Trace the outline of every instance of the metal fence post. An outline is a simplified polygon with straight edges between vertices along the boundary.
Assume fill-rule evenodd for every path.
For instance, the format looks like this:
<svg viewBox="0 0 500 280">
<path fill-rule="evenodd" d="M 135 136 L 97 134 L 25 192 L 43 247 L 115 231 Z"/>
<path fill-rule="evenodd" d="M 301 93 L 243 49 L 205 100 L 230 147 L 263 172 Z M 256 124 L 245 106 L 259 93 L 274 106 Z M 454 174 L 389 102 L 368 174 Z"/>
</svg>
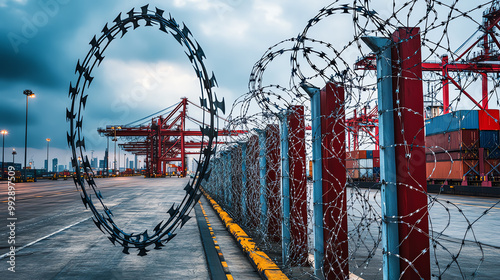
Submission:
<svg viewBox="0 0 500 280">
<path fill-rule="evenodd" d="M 392 88 L 391 40 L 386 38 L 372 37 L 362 37 L 363 41 L 377 54 L 377 77 L 379 120 L 380 170 L 381 188 L 381 208 L 382 222 L 383 266 L 383 275 L 384 279 L 398 279 L 400 275 L 399 252 L 399 242 L 397 217 L 398 215 L 395 155 L 394 136 L 394 122 Z"/>
<path fill-rule="evenodd" d="M 289 172 L 289 161 L 288 152 L 289 148 L 288 141 L 288 113 L 289 112 L 285 111 L 280 114 L 280 129 L 281 151 L 282 176 L 281 183 L 281 192 L 283 212 L 282 229 L 282 260 L 284 264 L 287 264 L 289 260 L 290 230 L 290 195 Z"/>
<path fill-rule="evenodd" d="M 403 27 L 398 29 L 391 35 L 394 43 L 392 53 L 393 69 L 398 74 L 393 76 L 393 85 L 397 84 L 399 88 L 393 88 L 394 112 L 395 116 L 394 129 L 396 174 L 398 187 L 398 214 L 400 218 L 399 225 L 399 248 L 401 272 L 401 279 L 431 279 L 429 241 L 428 203 L 427 190 L 424 124 L 421 45 L 420 32 L 419 27 Z"/>
<path fill-rule="evenodd" d="M 324 255 L 323 214 L 323 202 L 322 198 L 323 194 L 322 185 L 322 156 L 321 151 L 322 147 L 321 122 L 321 102 L 320 89 L 306 84 L 301 84 L 301 87 L 307 92 L 310 97 L 311 105 L 312 133 L 312 140 L 313 184 L 313 222 L 314 244 L 314 272 L 316 277 L 322 279 L 323 275 L 322 271 Z"/>
<path fill-rule="evenodd" d="M 257 130 L 259 138 L 259 166 L 260 188 L 260 202 L 261 206 L 260 211 L 261 212 L 260 217 L 260 229 L 263 234 L 267 226 L 267 201 L 266 197 L 267 195 L 266 172 L 267 168 L 266 157 L 266 134 L 265 130 L 261 130 Z"/>
</svg>

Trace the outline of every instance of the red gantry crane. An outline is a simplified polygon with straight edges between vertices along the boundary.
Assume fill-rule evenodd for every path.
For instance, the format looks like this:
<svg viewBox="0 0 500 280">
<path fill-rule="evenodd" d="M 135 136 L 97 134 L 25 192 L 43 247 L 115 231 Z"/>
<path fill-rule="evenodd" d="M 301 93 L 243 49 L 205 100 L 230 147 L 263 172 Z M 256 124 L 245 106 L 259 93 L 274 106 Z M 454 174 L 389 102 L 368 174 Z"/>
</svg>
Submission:
<svg viewBox="0 0 500 280">
<path fill-rule="evenodd" d="M 454 60 L 450 60 L 447 54 L 443 55 L 440 62 L 422 62 L 422 71 L 441 72 L 442 78 L 443 114 L 450 113 L 449 85 L 452 84 L 478 107 L 479 110 L 488 110 L 488 73 L 500 73 L 500 54 L 498 51 L 500 48 L 500 41 L 496 38 L 495 29 L 500 30 L 500 3 L 493 3 L 492 6 L 483 12 L 483 21 L 482 25 L 458 50 L 462 49 L 467 46 L 463 52 L 456 51 Z M 482 93 L 481 100 L 477 101 L 449 73 L 475 73 L 480 75 L 482 80 Z M 374 54 L 370 54 L 356 61 L 355 66 L 355 70 L 376 70 L 376 58 Z M 469 40 L 473 38 L 477 32 L 482 32 L 476 40 L 472 44 L 468 45 Z M 473 47 L 480 46 L 480 51 L 473 52 Z"/>
<path fill-rule="evenodd" d="M 183 98 L 166 116 L 162 115 L 152 118 L 150 124 L 130 127 L 125 125 L 109 125 L 104 128 L 98 128 L 97 131 L 101 136 L 110 137 L 118 137 L 125 138 L 128 142 L 118 145 L 124 150 L 133 154 L 145 156 L 146 172 L 146 177 L 151 177 L 164 176 L 167 172 L 167 164 L 170 162 L 181 162 L 181 172 L 182 176 L 186 176 L 186 155 L 195 154 L 199 154 L 202 147 L 206 147 L 207 141 L 200 142 L 204 133 L 200 130 L 186 130 L 186 120 L 190 120 L 195 123 L 203 126 L 203 123 L 187 115 L 187 107 L 188 103 L 206 112 L 209 112 L 200 106 L 191 102 L 187 98 Z M 235 136 L 247 132 L 242 130 L 234 131 L 218 130 L 218 136 Z M 222 144 L 222 142 L 214 143 L 215 144 Z"/>
</svg>

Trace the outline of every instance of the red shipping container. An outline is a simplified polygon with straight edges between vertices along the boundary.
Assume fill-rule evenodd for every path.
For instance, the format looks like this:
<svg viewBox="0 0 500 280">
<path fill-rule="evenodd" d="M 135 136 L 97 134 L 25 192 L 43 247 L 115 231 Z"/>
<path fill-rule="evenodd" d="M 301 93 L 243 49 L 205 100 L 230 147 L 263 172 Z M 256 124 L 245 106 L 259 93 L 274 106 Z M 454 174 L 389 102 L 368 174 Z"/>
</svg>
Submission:
<svg viewBox="0 0 500 280">
<path fill-rule="evenodd" d="M 380 158 L 378 157 L 374 157 L 373 160 L 373 167 L 380 167 Z"/>
<path fill-rule="evenodd" d="M 432 135 L 425 137 L 426 141 L 427 153 L 431 150 L 436 153 L 440 153 L 446 151 L 476 151 L 479 147 L 479 130 L 459 130 L 455 131 Z M 439 148 L 430 148 L 436 146 Z"/>
<path fill-rule="evenodd" d="M 477 160 L 463 160 L 459 161 L 455 161 L 452 163 L 451 161 L 433 162 L 426 162 L 426 173 L 428 179 L 451 180 L 461 180 L 471 178 L 475 179 L 479 177 L 479 166 Z"/>
<path fill-rule="evenodd" d="M 482 130 L 500 130 L 500 111 L 497 109 L 488 109 L 484 111 L 482 110 L 478 110 L 479 125 L 479 129 Z"/>
<path fill-rule="evenodd" d="M 366 159 L 367 157 L 366 150 L 359 150 L 358 153 L 358 158 L 361 159 Z"/>
<path fill-rule="evenodd" d="M 471 153 L 466 151 L 449 151 L 451 152 L 431 153 L 427 153 L 426 156 L 426 162 L 443 161 L 449 161 L 453 160 L 454 161 L 458 160 L 471 159 L 476 159 L 478 158 L 473 158 Z"/>
<path fill-rule="evenodd" d="M 358 168 L 358 161 L 354 159 L 346 159 L 346 167 L 347 169 L 351 169 Z"/>
<path fill-rule="evenodd" d="M 373 150 L 373 156 L 374 160 L 375 158 L 379 158 L 380 156 L 380 150 Z"/>
</svg>

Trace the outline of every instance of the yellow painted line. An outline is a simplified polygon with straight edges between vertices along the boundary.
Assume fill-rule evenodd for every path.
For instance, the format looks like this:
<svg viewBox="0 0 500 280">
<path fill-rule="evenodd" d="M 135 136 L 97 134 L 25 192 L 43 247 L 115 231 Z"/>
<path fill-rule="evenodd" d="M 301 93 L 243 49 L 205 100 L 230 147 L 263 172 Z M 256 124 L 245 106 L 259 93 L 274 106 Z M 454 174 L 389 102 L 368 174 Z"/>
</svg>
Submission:
<svg viewBox="0 0 500 280">
<path fill-rule="evenodd" d="M 44 197 L 42 196 L 34 196 L 38 198 Z"/>
<path fill-rule="evenodd" d="M 234 223 L 233 219 L 202 189 L 202 192 L 209 201 L 214 209 L 218 214 L 225 226 L 238 242 L 244 253 L 246 253 L 253 264 L 257 269 L 260 275 L 265 279 L 272 280 L 289 279 L 271 259 L 270 257 L 259 249 L 253 241 L 238 224 Z"/>
</svg>

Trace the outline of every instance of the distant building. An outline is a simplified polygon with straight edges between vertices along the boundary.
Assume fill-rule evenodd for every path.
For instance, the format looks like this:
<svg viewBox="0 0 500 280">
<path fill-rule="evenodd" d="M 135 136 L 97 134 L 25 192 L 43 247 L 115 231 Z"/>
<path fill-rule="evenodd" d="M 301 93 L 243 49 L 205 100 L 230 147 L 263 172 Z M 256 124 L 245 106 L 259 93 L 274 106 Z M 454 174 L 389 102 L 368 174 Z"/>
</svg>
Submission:
<svg viewBox="0 0 500 280">
<path fill-rule="evenodd" d="M 130 169 L 134 169 L 134 162 L 133 161 L 129 161 L 129 167 Z"/>
<path fill-rule="evenodd" d="M 57 158 L 53 158 L 52 163 L 52 172 L 57 172 L 58 168 L 58 160 Z"/>
<path fill-rule="evenodd" d="M 105 164 L 105 160 L 99 160 L 99 168 L 101 169 L 105 169 L 106 168 Z"/>
<path fill-rule="evenodd" d="M 98 168 L 98 159 L 96 158 L 92 158 L 91 161 L 91 167 L 95 169 L 96 168 Z"/>
<path fill-rule="evenodd" d="M 65 166 L 63 165 L 58 165 L 58 170 L 57 168 L 58 172 L 61 172 L 65 170 Z"/>
<path fill-rule="evenodd" d="M 49 172 L 48 167 L 48 161 L 46 160 L 44 160 L 44 168 L 46 172 Z"/>
</svg>

